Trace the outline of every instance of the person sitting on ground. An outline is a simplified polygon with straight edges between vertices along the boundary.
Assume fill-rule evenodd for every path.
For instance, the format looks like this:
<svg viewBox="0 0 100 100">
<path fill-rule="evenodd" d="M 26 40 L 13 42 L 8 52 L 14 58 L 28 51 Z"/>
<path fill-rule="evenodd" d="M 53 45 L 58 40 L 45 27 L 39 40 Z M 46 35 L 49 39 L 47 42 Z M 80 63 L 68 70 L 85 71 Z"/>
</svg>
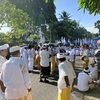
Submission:
<svg viewBox="0 0 100 100">
<path fill-rule="evenodd" d="M 89 74 L 92 78 L 93 80 L 97 80 L 98 76 L 97 71 L 97 66 L 96 66 L 94 61 L 92 61 L 91 63 L 90 61 L 90 66 L 89 67 L 90 73 Z"/>
<path fill-rule="evenodd" d="M 88 67 L 86 67 L 83 71 L 78 74 L 78 80 L 77 87 L 79 91 L 81 91 L 85 92 L 89 90 L 89 89 L 93 89 L 94 88 L 94 84 L 92 78 L 92 76 L 91 78 L 89 74 L 90 72 L 90 71 Z"/>
<path fill-rule="evenodd" d="M 96 81 L 94 81 L 95 85 L 96 85 L 100 86 L 100 78 Z"/>
</svg>

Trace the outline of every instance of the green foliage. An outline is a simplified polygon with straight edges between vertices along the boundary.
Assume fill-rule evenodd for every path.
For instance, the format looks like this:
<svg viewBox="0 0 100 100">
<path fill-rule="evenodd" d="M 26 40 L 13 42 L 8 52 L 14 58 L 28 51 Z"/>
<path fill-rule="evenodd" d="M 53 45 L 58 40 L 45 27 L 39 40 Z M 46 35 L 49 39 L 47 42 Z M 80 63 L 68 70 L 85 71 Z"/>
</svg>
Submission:
<svg viewBox="0 0 100 100">
<path fill-rule="evenodd" d="M 9 0 L 12 4 L 16 5 L 16 7 L 23 10 L 29 14 L 29 15 L 35 23 L 36 26 L 40 26 L 42 24 L 48 23 L 48 24 L 52 22 L 52 21 L 56 21 L 57 19 L 56 20 L 55 9 L 56 9 L 54 4 L 53 0 Z M 49 1 L 48 2 L 48 3 L 45 2 Z"/>
<path fill-rule="evenodd" d="M 100 0 L 78 0 L 79 5 L 80 9 L 83 8 L 85 10 L 83 11 L 88 10 L 90 14 L 94 13 L 96 16 L 96 14 L 100 14 Z"/>
<path fill-rule="evenodd" d="M 100 34 L 100 20 L 99 20 L 95 22 L 95 29 L 96 27 L 99 31 Z"/>
<path fill-rule="evenodd" d="M 7 26 L 11 28 L 11 32 L 5 35 L 8 37 L 6 37 L 8 40 L 9 35 L 11 37 L 10 40 L 6 41 L 9 42 L 12 44 L 17 44 L 18 42 L 18 44 L 21 43 L 21 38 L 20 40 L 21 34 L 23 34 L 27 32 L 26 26 L 27 27 L 30 20 L 30 19 L 27 13 L 26 13 L 22 10 L 21 9 L 17 9 L 15 5 L 11 4 L 8 0 L 0 0 L 0 23 L 2 27 L 6 22 Z M 12 40 L 12 43 L 11 42 Z M 15 41 L 17 42 L 14 42 Z"/>
<path fill-rule="evenodd" d="M 61 37 L 65 37 L 67 39 L 71 39 L 72 41 L 78 38 L 92 37 L 92 34 L 85 29 L 84 27 L 80 27 L 79 23 L 78 23 L 74 20 L 72 20 L 69 16 L 71 15 L 67 14 L 67 11 L 65 15 L 65 11 L 63 14 L 63 11 L 61 15 L 60 13 L 60 19 L 62 19 L 57 22 L 52 23 L 51 31 L 52 29 L 51 34 L 52 38 L 51 36 L 52 41 L 57 40 L 59 39 L 60 41 Z"/>
<path fill-rule="evenodd" d="M 4 44 L 5 43 L 6 43 L 5 37 L 7 36 L 3 33 L 1 31 L 0 34 L 0 45 Z"/>
<path fill-rule="evenodd" d="M 79 9 L 82 9 L 83 7 L 85 13 L 85 10 L 88 10 L 90 14 L 94 13 L 94 15 L 99 14 L 100 14 L 100 0 L 78 0 L 79 5 Z M 49 0 L 45 0 L 46 4 Z M 56 0 L 53 1 L 55 2 Z"/>
</svg>

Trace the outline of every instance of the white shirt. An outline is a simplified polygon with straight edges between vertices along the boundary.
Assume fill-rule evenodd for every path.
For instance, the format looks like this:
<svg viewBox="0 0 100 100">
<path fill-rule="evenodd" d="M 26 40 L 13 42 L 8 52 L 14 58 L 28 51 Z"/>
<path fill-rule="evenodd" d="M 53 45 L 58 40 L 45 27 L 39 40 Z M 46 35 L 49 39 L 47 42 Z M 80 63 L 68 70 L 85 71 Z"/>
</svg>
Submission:
<svg viewBox="0 0 100 100">
<path fill-rule="evenodd" d="M 35 57 L 36 53 L 34 48 L 32 48 L 33 55 L 33 59 Z"/>
<path fill-rule="evenodd" d="M 6 57 L 5 59 L 4 57 L 0 55 L 0 71 L 1 73 L 3 63 L 6 61 Z"/>
<path fill-rule="evenodd" d="M 40 58 L 40 65 L 44 67 L 48 67 L 49 65 L 49 51 L 45 50 L 43 50 L 39 52 Z"/>
<path fill-rule="evenodd" d="M 31 83 L 30 78 L 28 74 L 27 67 L 21 58 L 15 57 L 11 57 L 10 59 L 3 64 L 2 69 L 2 74 L 1 72 L 2 76 L 2 79 L 4 83 L 5 88 L 6 86 L 5 94 L 5 98 L 8 99 L 15 99 L 22 98 L 26 96 L 28 92 L 28 91 L 26 90 L 31 88 Z"/>
<path fill-rule="evenodd" d="M 64 53 L 66 50 L 64 46 L 60 46 L 56 48 L 56 53 L 61 53 L 60 49 L 61 51 L 62 49 Z"/>
<path fill-rule="evenodd" d="M 1 78 L 2 66 L 4 63 L 5 62 L 7 61 L 5 57 L 4 59 L 4 57 L 0 55 L 0 80 L 3 80 Z M 5 97 L 5 95 L 3 91 L 2 93 L 1 87 L 0 85 L 0 100 L 6 100 L 4 99 Z M 3 99 L 1 99 L 1 98 L 2 98 Z"/>
<path fill-rule="evenodd" d="M 93 79 L 97 79 L 98 76 L 97 71 L 97 66 L 94 67 L 90 66 L 89 67 L 90 73 L 89 73 Z"/>
<path fill-rule="evenodd" d="M 65 61 L 61 63 L 60 63 L 58 67 L 59 69 L 59 77 L 58 84 L 58 88 L 62 89 L 62 88 L 66 87 L 66 83 L 64 79 L 64 76 L 68 76 L 69 81 L 75 78 L 76 77 L 75 72 L 70 63 L 71 62 Z"/>
<path fill-rule="evenodd" d="M 23 51 L 23 58 L 24 60 L 28 60 L 28 51 L 29 50 L 25 49 Z"/>
<path fill-rule="evenodd" d="M 35 50 L 33 49 L 29 49 L 28 52 L 28 60 L 33 59 L 35 55 Z"/>
<path fill-rule="evenodd" d="M 74 57 L 76 54 L 76 52 L 74 48 L 72 49 L 71 50 L 69 56 L 69 61 L 74 61 Z"/>
<path fill-rule="evenodd" d="M 20 51 L 20 55 L 22 58 L 23 54 L 24 47 L 21 47 Z"/>
<path fill-rule="evenodd" d="M 80 55 L 80 53 L 79 49 L 76 49 L 76 55 Z"/>
<path fill-rule="evenodd" d="M 89 60 L 89 57 L 90 53 L 88 49 L 84 50 L 83 56 L 84 55 L 85 55 L 84 60 Z"/>
<path fill-rule="evenodd" d="M 78 84 L 77 85 L 79 90 L 82 91 L 87 91 L 89 88 L 89 83 L 93 82 L 92 81 L 92 79 L 89 75 L 82 71 L 82 73 L 81 71 L 78 75 Z"/>
</svg>

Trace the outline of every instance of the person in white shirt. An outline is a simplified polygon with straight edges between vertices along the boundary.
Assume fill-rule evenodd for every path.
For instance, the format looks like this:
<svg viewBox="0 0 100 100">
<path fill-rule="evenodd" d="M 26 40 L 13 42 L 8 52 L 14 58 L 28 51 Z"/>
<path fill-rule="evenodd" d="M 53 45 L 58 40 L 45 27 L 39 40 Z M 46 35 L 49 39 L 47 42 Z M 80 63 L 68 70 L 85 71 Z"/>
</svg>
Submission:
<svg viewBox="0 0 100 100">
<path fill-rule="evenodd" d="M 18 46 L 14 46 L 10 48 L 10 52 L 12 56 L 11 55 L 10 59 L 3 64 L 2 69 L 1 77 L 3 81 L 5 88 L 5 96 L 6 100 L 32 100 L 31 93 L 30 95 L 31 87 L 31 81 L 29 76 L 28 73 L 27 67 L 23 59 L 20 58 L 20 47 Z"/>
<path fill-rule="evenodd" d="M 89 59 L 90 52 L 89 49 L 89 45 L 87 44 L 83 45 L 85 46 L 84 52 L 80 59 L 82 60 L 82 63 L 83 69 L 87 67 L 88 67 Z"/>
<path fill-rule="evenodd" d="M 61 41 L 58 42 L 58 47 L 56 48 L 56 52 L 59 53 L 66 53 L 66 50 Z"/>
<path fill-rule="evenodd" d="M 53 74 L 54 73 L 56 64 L 55 59 L 56 53 L 54 44 L 50 44 L 49 46 L 51 47 L 49 49 L 51 57 L 50 58 L 50 64 L 51 74 Z"/>
<path fill-rule="evenodd" d="M 80 47 L 80 56 L 82 56 L 84 52 L 84 46 L 82 44 Z"/>
<path fill-rule="evenodd" d="M 5 100 L 5 96 L 4 91 L 5 88 L 2 80 L 1 79 L 1 75 L 2 67 L 3 63 L 7 60 L 6 57 L 8 53 L 8 50 L 6 50 L 10 47 L 9 46 L 8 44 L 3 44 L 5 45 L 1 45 L 0 48 L 0 100 Z"/>
<path fill-rule="evenodd" d="M 47 76 L 50 75 L 50 66 L 49 65 L 50 55 L 49 51 L 48 51 L 46 46 L 44 45 L 42 50 L 39 52 L 40 58 L 40 63 L 41 67 L 40 72 L 41 70 L 40 75 L 40 82 L 43 82 L 42 78 L 44 78 L 44 82 L 50 82 L 47 80 Z"/>
<path fill-rule="evenodd" d="M 35 61 L 36 53 L 34 45 L 32 45 L 32 49 L 33 55 L 33 70 L 35 67 Z"/>
<path fill-rule="evenodd" d="M 20 57 L 22 58 L 23 57 L 24 45 L 19 46 L 21 47 L 20 50 Z"/>
<path fill-rule="evenodd" d="M 96 66 L 94 61 L 90 62 L 89 70 L 90 70 L 89 76 L 90 75 L 91 76 L 93 80 L 97 80 L 98 78 L 98 72 L 97 74 L 98 70 L 97 72 L 97 66 Z"/>
<path fill-rule="evenodd" d="M 73 68 L 75 68 L 75 64 L 76 52 L 74 46 L 74 44 L 70 44 L 71 49 L 69 55 L 69 60 L 71 63 Z"/>
<path fill-rule="evenodd" d="M 69 63 L 66 59 L 66 57 L 64 53 L 59 53 L 57 54 L 57 58 L 59 65 L 58 66 L 59 72 L 58 87 L 58 100 L 70 100 L 70 92 L 70 88 L 72 88 L 73 81 L 76 76 L 74 70 L 71 65 L 70 62 Z M 69 95 L 67 95 L 68 93 Z M 61 98 L 63 99 L 60 99 Z"/>
<path fill-rule="evenodd" d="M 33 46 L 29 45 L 28 50 L 28 67 L 29 73 L 32 73 L 33 69 L 33 65 L 34 61 L 35 51 L 32 47 Z"/>
<path fill-rule="evenodd" d="M 94 87 L 93 81 L 91 76 L 89 75 L 90 71 L 88 67 L 86 67 L 83 71 L 78 74 L 78 78 L 77 87 L 79 91 L 83 91 L 84 92 L 90 90 L 88 89 L 93 89 Z"/>
<path fill-rule="evenodd" d="M 28 66 L 28 46 L 24 46 L 23 54 L 22 57 L 25 61 L 27 66 Z"/>
</svg>

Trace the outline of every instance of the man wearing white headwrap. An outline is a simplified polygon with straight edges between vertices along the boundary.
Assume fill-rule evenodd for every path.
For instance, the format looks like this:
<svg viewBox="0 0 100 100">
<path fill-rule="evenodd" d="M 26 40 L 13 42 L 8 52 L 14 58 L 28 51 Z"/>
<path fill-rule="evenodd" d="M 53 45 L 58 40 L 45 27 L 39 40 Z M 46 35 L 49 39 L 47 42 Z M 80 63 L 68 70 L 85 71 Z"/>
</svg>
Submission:
<svg viewBox="0 0 100 100">
<path fill-rule="evenodd" d="M 10 48 L 10 52 L 12 56 L 11 56 L 9 60 L 4 63 L 2 67 L 1 77 L 3 81 L 5 88 L 6 86 L 5 91 L 5 96 L 6 100 L 32 100 L 31 93 L 30 95 L 31 88 L 31 84 L 30 77 L 29 77 L 27 68 L 26 64 L 23 59 L 20 58 L 20 47 L 18 46 L 14 46 Z"/>
<path fill-rule="evenodd" d="M 94 87 L 93 80 L 92 82 L 92 77 L 89 75 L 90 71 L 88 67 L 86 67 L 83 71 L 78 74 L 78 80 L 77 84 L 78 90 L 83 91 L 85 91 L 83 92 L 90 90 L 88 89 L 93 89 Z"/>
<path fill-rule="evenodd" d="M 1 79 L 1 75 L 2 67 L 3 63 L 6 61 L 6 57 L 8 53 L 7 48 L 8 50 L 9 46 L 8 44 L 3 44 L 5 45 L 1 45 L 0 48 L 0 100 L 5 100 L 5 96 L 3 91 L 4 89 L 5 88 Z"/>
<path fill-rule="evenodd" d="M 76 76 L 74 70 L 71 65 L 70 62 L 69 63 L 66 59 L 66 57 L 64 53 L 61 53 L 57 54 L 57 57 L 59 65 L 58 64 L 59 73 L 58 88 L 58 100 L 70 100 L 70 86 L 72 88 L 73 81 Z"/>
</svg>

